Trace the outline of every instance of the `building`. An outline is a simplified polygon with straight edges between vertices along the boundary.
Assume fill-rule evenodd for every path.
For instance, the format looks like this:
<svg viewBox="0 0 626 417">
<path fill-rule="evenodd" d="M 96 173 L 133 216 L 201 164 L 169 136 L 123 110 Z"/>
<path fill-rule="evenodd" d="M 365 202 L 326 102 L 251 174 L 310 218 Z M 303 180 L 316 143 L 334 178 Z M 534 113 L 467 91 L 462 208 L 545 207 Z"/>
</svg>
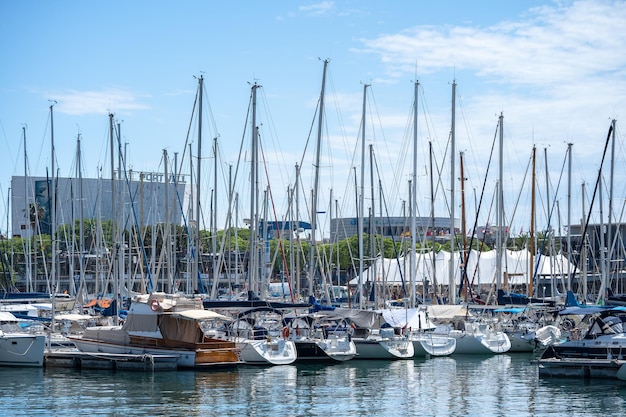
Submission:
<svg viewBox="0 0 626 417">
<path fill-rule="evenodd" d="M 139 174 L 139 180 L 118 180 L 85 178 L 80 182 L 75 178 L 56 178 L 56 220 L 57 226 L 72 224 L 81 219 L 99 219 L 103 221 L 115 220 L 127 230 L 131 225 L 145 226 L 164 223 L 169 219 L 170 224 L 181 224 L 182 218 L 180 207 L 186 207 L 185 198 L 186 184 L 182 175 L 176 187 L 171 179 L 167 185 L 164 179 L 164 174 L 150 173 L 132 173 L 135 177 Z M 11 221 L 13 237 L 27 237 L 39 234 L 50 234 L 51 221 L 50 216 L 52 200 L 51 187 L 51 179 L 43 177 L 35 177 L 13 176 L 11 182 Z"/>
<path fill-rule="evenodd" d="M 368 234 L 372 233 L 381 235 L 386 238 L 402 239 L 403 238 L 410 238 L 410 217 L 375 217 L 373 218 L 365 218 L 363 222 L 363 233 Z M 450 217 L 416 217 L 416 230 L 418 238 L 426 236 L 450 236 Z M 330 220 L 330 236 L 331 242 L 335 242 L 346 239 L 353 236 L 358 235 L 358 220 L 355 216 L 350 218 L 335 218 Z M 458 219 L 455 219 L 455 232 L 459 234 Z"/>
</svg>

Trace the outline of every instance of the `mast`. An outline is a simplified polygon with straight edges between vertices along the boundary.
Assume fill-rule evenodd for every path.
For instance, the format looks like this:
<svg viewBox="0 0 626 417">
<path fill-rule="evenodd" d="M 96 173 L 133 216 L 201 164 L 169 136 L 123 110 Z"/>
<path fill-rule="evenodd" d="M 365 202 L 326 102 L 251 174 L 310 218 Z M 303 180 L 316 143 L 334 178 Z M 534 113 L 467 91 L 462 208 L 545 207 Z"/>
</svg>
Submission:
<svg viewBox="0 0 626 417">
<path fill-rule="evenodd" d="M 373 166 L 373 145 L 369 143 L 370 175 L 370 185 L 371 205 L 369 209 L 369 225 L 370 257 L 374 262 L 374 274 L 368 274 L 372 286 L 371 290 L 374 297 L 371 297 L 376 309 L 377 287 L 377 282 L 376 278 L 377 274 L 376 269 L 377 269 L 376 265 L 378 261 L 376 254 L 376 241 L 375 208 Z M 381 256 L 381 265 L 383 260 Z"/>
<path fill-rule="evenodd" d="M 532 151 L 531 196 L 531 212 L 529 236 L 529 263 L 528 286 L 527 296 L 532 296 L 534 292 L 534 274 L 535 268 L 534 264 L 535 244 L 535 238 L 534 234 L 535 230 L 535 186 L 536 164 L 536 148 L 534 145 Z"/>
<path fill-rule="evenodd" d="M 448 290 L 449 304 L 456 304 L 456 295 L 454 267 L 455 249 L 455 165 L 455 103 L 456 81 L 454 80 L 452 84 L 452 97 L 451 120 L 451 131 L 450 170 L 451 168 L 450 177 L 450 254 L 449 269 Z"/>
<path fill-rule="evenodd" d="M 567 282 L 567 286 L 566 288 L 569 292 L 572 288 L 572 272 L 571 268 L 572 262 L 571 254 L 572 250 L 571 239 L 571 192 L 572 156 L 572 143 L 568 143 L 568 174 L 567 197 L 567 255 L 568 265 Z"/>
<path fill-rule="evenodd" d="M 251 188 L 250 211 L 250 230 L 248 280 L 248 287 L 249 291 L 256 291 L 256 283 L 254 278 L 257 274 L 258 262 L 257 244 L 256 246 L 258 225 L 257 221 L 258 205 L 258 187 L 257 180 L 258 174 L 257 170 L 258 148 L 258 132 L 256 128 L 256 96 L 259 85 L 255 82 L 252 88 L 252 125 L 251 132 L 252 136 L 251 145 L 252 147 L 251 152 Z"/>
<path fill-rule="evenodd" d="M 27 244 L 26 263 L 26 274 L 27 292 L 33 292 L 32 275 L 31 241 L 32 230 L 31 223 L 31 209 L 29 206 L 29 186 L 27 164 L 26 128 L 26 126 L 23 126 L 24 162 L 24 188 L 25 192 L 24 205 L 24 211 L 26 219 L 26 228 L 27 232 L 26 240 Z M 36 220 L 37 212 L 37 207 L 34 201 L 33 203 L 33 214 Z"/>
<path fill-rule="evenodd" d="M 213 283 L 212 298 L 216 298 L 217 294 L 219 266 L 221 262 L 221 256 L 218 256 L 217 247 L 217 191 L 218 149 L 218 138 L 215 136 L 213 143 L 214 169 L 214 185 L 212 205 L 212 255 L 211 257 L 213 269 Z M 230 205 L 228 211 L 230 212 Z M 228 217 L 230 218 L 230 213 Z"/>
<path fill-rule="evenodd" d="M 429 154 L 430 176 L 430 214 L 431 236 L 432 249 L 431 251 L 432 273 L 432 277 L 433 291 L 435 300 L 438 300 L 438 285 L 436 273 L 436 242 L 435 223 L 434 194 L 434 179 L 433 156 L 432 141 L 429 141 Z"/>
<path fill-rule="evenodd" d="M 584 233 L 581 236 L 581 242 L 580 259 L 582 280 L 583 298 L 585 300 L 587 300 L 587 254 L 586 237 Z M 582 205 L 582 210 L 583 216 L 581 216 L 581 231 L 585 231 L 585 220 L 584 216 L 586 212 L 585 201 L 585 182 L 583 181 L 581 185 Z"/>
<path fill-rule="evenodd" d="M 318 127 L 316 151 L 314 170 L 314 184 L 312 196 L 311 221 L 311 237 L 309 259 L 309 272 L 308 276 L 309 280 L 309 295 L 313 295 L 313 284 L 315 276 L 316 264 L 315 254 L 316 250 L 317 207 L 318 199 L 319 175 L 319 170 L 321 147 L 321 139 L 323 127 L 324 103 L 326 73 L 329 60 L 325 59 L 323 62 L 323 72 L 318 119 Z"/>
<path fill-rule="evenodd" d="M 409 205 L 410 209 L 410 231 L 411 235 L 410 262 L 410 266 L 411 270 L 410 277 L 411 282 L 410 287 L 410 300 L 409 304 L 412 309 L 416 304 L 415 300 L 417 272 L 417 258 L 416 249 L 417 239 L 416 220 L 417 198 L 417 150 L 418 128 L 418 99 L 419 81 L 415 81 L 414 85 L 413 128 L 413 166 L 410 184 L 410 201 Z M 424 298 L 428 295 L 423 294 Z"/>
<path fill-rule="evenodd" d="M 56 195 L 55 152 L 54 135 L 53 112 L 53 107 L 56 102 L 50 105 L 51 141 L 51 194 L 52 192 L 51 201 L 50 219 L 51 225 L 50 229 L 51 249 L 51 289 L 50 293 L 51 299 L 51 329 L 54 330 L 55 326 L 55 305 L 56 283 L 56 241 L 55 237 L 56 221 Z"/>
<path fill-rule="evenodd" d="M 461 227 L 462 245 L 461 280 L 464 280 L 467 275 L 466 271 L 467 267 L 468 257 L 468 253 L 466 245 L 466 230 L 465 207 L 465 188 L 464 165 L 463 161 L 464 153 L 460 151 L 460 170 L 461 192 Z M 467 301 L 467 295 L 469 292 L 469 282 L 465 283 L 461 282 L 461 286 L 465 288 L 465 301 Z"/>
<path fill-rule="evenodd" d="M 546 212 L 548 215 L 548 223 L 549 227 L 546 231 L 546 236 L 543 238 L 548 240 L 548 253 L 550 264 L 550 293 L 553 297 L 555 293 L 555 281 L 553 278 L 553 266 L 552 262 L 554 258 L 553 255 L 553 247 L 554 235 L 552 231 L 551 222 L 551 206 L 550 201 L 549 174 L 548 165 L 547 148 L 544 148 L 545 169 L 546 201 Z"/>
<path fill-rule="evenodd" d="M 85 257 L 84 244 L 84 199 L 83 190 L 82 167 L 81 135 L 79 133 L 77 140 L 77 167 L 79 183 L 79 252 L 79 271 L 80 277 L 79 282 L 80 284 L 78 293 L 79 297 L 84 297 L 83 291 L 85 286 L 85 268 L 84 261 Z"/>
<path fill-rule="evenodd" d="M 119 273 L 117 261 L 118 253 L 118 247 L 117 232 L 118 226 L 117 221 L 116 198 L 116 192 L 114 146 L 114 131 L 113 114 L 109 113 L 110 155 L 111 190 L 111 235 L 114 240 L 112 243 L 112 256 L 111 260 L 112 264 L 111 269 L 112 275 L 114 299 L 117 300 L 117 287 L 116 287 L 119 277 L 118 273 Z M 117 314 L 114 318 L 114 322 L 117 326 Z"/>
<path fill-rule="evenodd" d="M 600 289 L 597 294 L 596 303 L 602 303 L 605 298 L 604 294 L 606 291 L 607 276 L 606 257 L 606 246 L 604 226 L 604 218 L 603 209 L 604 205 L 603 198 L 603 188 L 602 181 L 599 181 L 598 191 L 599 209 L 599 228 L 598 232 L 600 236 L 600 268 L 601 280 Z"/>
<path fill-rule="evenodd" d="M 497 226 L 496 245 L 497 249 L 496 260 L 496 290 L 499 290 L 502 286 L 502 271 L 503 239 L 502 233 L 503 213 L 503 116 L 501 112 L 499 119 L 499 177 L 497 189 Z"/>
<path fill-rule="evenodd" d="M 165 205 L 165 220 L 164 225 L 165 227 L 163 239 L 167 261 L 166 266 L 167 278 L 166 282 L 169 293 L 173 292 L 173 280 L 171 264 L 172 255 L 171 246 L 171 226 L 170 222 L 171 218 L 170 213 L 169 188 L 170 179 L 169 170 L 169 163 L 167 150 L 163 149 L 164 176 L 165 180 L 164 189 L 165 199 L 164 197 Z"/>
<path fill-rule="evenodd" d="M 359 266 L 359 284 L 358 288 L 359 300 L 359 308 L 363 310 L 363 281 L 364 263 L 363 259 L 364 255 L 363 239 L 364 223 L 363 225 L 364 213 L 364 194 L 365 160 L 365 132 L 366 110 L 366 93 L 368 84 L 364 84 L 363 91 L 363 98 L 362 121 L 361 131 L 362 135 L 361 150 L 360 190 L 359 197 L 358 218 Z"/>
<path fill-rule="evenodd" d="M 296 235 L 296 247 L 299 252 L 300 248 L 300 228 L 299 195 L 300 173 L 300 166 L 296 162 L 295 169 L 295 173 L 296 177 L 294 186 L 295 208 L 295 216 L 297 220 Z M 295 276 L 296 280 L 296 291 L 298 298 L 302 295 L 301 292 L 301 277 L 300 256 L 296 256 Z"/>
<path fill-rule="evenodd" d="M 609 274 L 611 270 L 613 242 L 613 232 L 612 234 L 613 224 L 612 216 L 613 210 L 614 188 L 614 169 L 616 133 L 616 120 L 612 119 L 612 136 L 610 166 L 610 179 L 609 198 L 608 203 L 609 203 L 607 219 L 607 240 L 608 244 L 607 251 L 607 259 Z M 610 286 L 610 276 L 606 284 Z"/>
<path fill-rule="evenodd" d="M 196 177 L 196 205 L 195 209 L 196 227 L 194 231 L 194 243 L 195 255 L 193 259 L 193 270 L 194 290 L 199 287 L 200 292 L 204 294 L 204 286 L 201 279 L 201 274 L 199 270 L 201 254 L 200 231 L 200 225 L 201 217 L 200 213 L 201 207 L 200 199 L 201 179 L 202 142 L 202 114 L 203 92 L 203 76 L 201 75 L 199 79 L 198 96 L 198 133 Z"/>
</svg>

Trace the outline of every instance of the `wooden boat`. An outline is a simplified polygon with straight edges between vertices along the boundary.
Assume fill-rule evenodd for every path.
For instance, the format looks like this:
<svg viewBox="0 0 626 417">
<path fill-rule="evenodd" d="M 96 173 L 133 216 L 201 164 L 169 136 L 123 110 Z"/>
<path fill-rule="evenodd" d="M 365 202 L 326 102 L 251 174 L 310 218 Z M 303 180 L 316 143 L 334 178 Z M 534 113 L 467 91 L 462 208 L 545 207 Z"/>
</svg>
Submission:
<svg viewBox="0 0 626 417">
<path fill-rule="evenodd" d="M 78 349 L 84 352 L 99 352 L 115 354 L 132 354 L 174 355 L 178 358 L 177 363 L 178 368 L 191 368 L 200 369 L 235 366 L 242 363 L 235 342 L 208 337 L 203 333 L 201 322 L 213 320 L 228 320 L 227 317 L 212 311 L 203 310 L 201 300 L 193 300 L 178 296 L 171 296 L 160 293 L 153 294 L 140 296 L 133 300 L 126 320 L 122 326 L 106 326 L 88 327 L 81 336 L 68 336 L 74 343 Z"/>
</svg>

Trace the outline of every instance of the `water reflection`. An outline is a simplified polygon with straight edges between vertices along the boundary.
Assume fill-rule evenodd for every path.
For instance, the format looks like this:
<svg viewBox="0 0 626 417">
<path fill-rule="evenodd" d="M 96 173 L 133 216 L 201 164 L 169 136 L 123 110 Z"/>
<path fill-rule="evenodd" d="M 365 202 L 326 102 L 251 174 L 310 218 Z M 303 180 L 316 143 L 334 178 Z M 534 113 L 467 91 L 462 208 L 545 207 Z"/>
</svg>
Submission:
<svg viewBox="0 0 626 417">
<path fill-rule="evenodd" d="M 0 368 L 0 400 L 3 414 L 18 416 L 42 416 L 76 414 L 95 416 L 113 415 L 136 416 L 166 415 L 171 416 L 309 416 L 352 415 L 383 416 L 412 415 L 431 416 L 486 415 L 505 415 L 509 417 L 542 415 L 611 416 L 626 415 L 626 382 L 587 380 L 539 379 L 536 365 L 531 362 L 532 356 L 506 354 L 486 357 L 453 357 L 392 361 L 352 361 L 334 365 L 302 364 L 271 367 L 241 367 L 235 370 L 203 372 L 129 372 L 23 369 Z"/>
</svg>

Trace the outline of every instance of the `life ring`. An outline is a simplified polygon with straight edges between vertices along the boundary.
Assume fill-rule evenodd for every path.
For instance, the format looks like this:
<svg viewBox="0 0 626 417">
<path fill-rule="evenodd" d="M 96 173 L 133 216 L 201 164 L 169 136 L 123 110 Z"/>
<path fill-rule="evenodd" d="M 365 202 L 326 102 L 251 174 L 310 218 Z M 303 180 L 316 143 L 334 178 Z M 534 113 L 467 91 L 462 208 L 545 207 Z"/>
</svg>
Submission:
<svg viewBox="0 0 626 417">
<path fill-rule="evenodd" d="M 290 330 L 286 325 L 282 330 L 282 336 L 284 339 L 288 339 L 290 334 Z"/>
<path fill-rule="evenodd" d="M 152 311 L 156 312 L 160 310 L 161 308 L 159 300 L 155 298 L 153 298 L 150 302 L 150 304 L 149 304 Z"/>
</svg>

